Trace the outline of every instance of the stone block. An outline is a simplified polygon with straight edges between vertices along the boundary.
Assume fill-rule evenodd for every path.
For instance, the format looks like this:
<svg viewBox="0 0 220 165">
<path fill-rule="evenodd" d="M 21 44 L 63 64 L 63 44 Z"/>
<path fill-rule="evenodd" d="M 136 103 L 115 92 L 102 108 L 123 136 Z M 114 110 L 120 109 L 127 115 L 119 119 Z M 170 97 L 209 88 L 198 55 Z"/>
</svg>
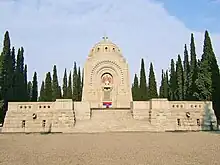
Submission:
<svg viewBox="0 0 220 165">
<path fill-rule="evenodd" d="M 74 108 L 75 116 L 76 120 L 83 120 L 90 119 L 90 106 L 89 102 L 74 102 Z"/>
</svg>

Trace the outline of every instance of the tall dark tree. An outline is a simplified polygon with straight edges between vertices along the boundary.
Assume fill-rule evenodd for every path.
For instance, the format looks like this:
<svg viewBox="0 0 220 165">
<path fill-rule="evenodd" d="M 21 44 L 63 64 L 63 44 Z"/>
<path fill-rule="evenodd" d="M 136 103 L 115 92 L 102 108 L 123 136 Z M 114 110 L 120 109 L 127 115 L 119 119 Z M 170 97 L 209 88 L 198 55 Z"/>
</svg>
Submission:
<svg viewBox="0 0 220 165">
<path fill-rule="evenodd" d="M 53 99 L 51 100 L 55 101 L 55 100 L 60 98 L 59 88 L 59 84 L 58 80 L 57 71 L 56 65 L 54 65 L 53 68 L 53 72 L 52 87 L 52 97 Z"/>
<path fill-rule="evenodd" d="M 16 98 L 15 97 L 16 94 L 15 91 L 16 93 L 15 88 L 15 83 L 16 85 L 15 78 L 16 64 L 15 49 L 13 46 L 11 53 L 12 59 L 13 73 L 13 81 L 12 79 L 13 83 L 12 81 L 13 87 L 13 99 L 11 100 L 15 101 Z"/>
<path fill-rule="evenodd" d="M 165 75 L 163 70 L 162 69 L 161 80 L 161 84 L 159 90 L 159 96 L 160 98 L 164 98 L 164 84 L 165 80 L 164 82 Z"/>
<path fill-rule="evenodd" d="M 211 73 L 212 77 L 211 75 L 212 83 L 212 99 L 213 107 L 215 114 L 217 118 L 217 124 L 220 125 L 220 88 L 219 84 L 220 80 L 220 76 L 219 67 L 217 63 L 216 57 L 212 48 L 211 39 L 210 40 L 210 52 L 212 55 L 210 63 L 211 63 Z M 206 34 L 209 39 L 209 37 L 208 32 L 205 32 L 208 34 Z"/>
<path fill-rule="evenodd" d="M 27 87 L 27 88 L 28 101 L 31 101 L 32 93 L 32 83 L 33 82 L 29 81 Z"/>
<path fill-rule="evenodd" d="M 27 82 L 28 84 L 27 79 L 27 65 L 25 65 L 24 70 L 24 94 L 23 98 L 24 96 L 23 101 L 28 101 L 28 97 L 27 88 Z"/>
<path fill-rule="evenodd" d="M 12 61 L 13 71 L 15 71 L 16 67 L 16 60 L 15 53 L 15 49 L 16 48 L 12 47 L 11 55 L 12 57 Z"/>
<path fill-rule="evenodd" d="M 68 81 L 67 93 L 67 97 L 68 99 L 72 99 L 72 75 L 70 70 Z"/>
<path fill-rule="evenodd" d="M 215 54 L 212 47 L 211 39 L 208 32 L 209 31 L 205 31 L 205 36 L 203 48 L 203 52 L 201 60 L 199 63 L 199 67 L 198 78 L 196 82 L 198 90 L 197 95 L 198 93 L 199 100 L 212 100 L 214 110 L 217 118 L 218 124 L 220 124 L 220 97 L 219 92 L 220 94 L 220 88 L 219 84 L 220 80 L 219 66 L 218 66 Z"/>
<path fill-rule="evenodd" d="M 169 90 L 170 88 L 169 95 L 169 100 L 176 100 L 176 95 L 177 83 L 176 74 L 175 67 L 175 63 L 173 59 L 171 59 L 171 66 L 170 71 L 170 75 Z"/>
<path fill-rule="evenodd" d="M 2 57 L 2 61 L 1 66 L 2 64 L 1 71 L 0 81 L 1 91 L 1 99 L 3 99 L 3 102 L 4 106 L 2 112 L 2 116 L 3 118 L 1 119 L 2 121 L 6 113 L 7 109 L 7 105 L 8 101 L 12 101 L 13 99 L 13 68 L 11 52 L 10 45 L 10 40 L 9 33 L 7 30 L 4 36 L 4 39 Z"/>
<path fill-rule="evenodd" d="M 200 64 L 200 66 L 198 74 L 198 79 L 196 80 L 196 84 L 198 89 L 198 93 L 197 94 L 199 98 L 199 100 L 212 100 L 212 63 L 212 59 L 215 58 L 211 42 L 211 40 L 207 31 L 205 33 L 204 45 L 203 48 L 203 52 Z"/>
<path fill-rule="evenodd" d="M 164 76 L 164 97 L 167 98 L 169 97 L 169 83 L 168 72 L 167 70 Z"/>
<path fill-rule="evenodd" d="M 73 101 L 77 101 L 78 99 L 78 92 L 79 94 L 78 90 L 79 92 L 78 87 L 78 76 L 76 62 L 74 62 L 73 75 Z"/>
<path fill-rule="evenodd" d="M 132 85 L 132 93 L 133 101 L 139 101 L 139 86 L 137 74 L 135 74 L 134 79 L 134 81 Z"/>
<path fill-rule="evenodd" d="M 81 101 L 82 97 L 82 87 L 81 74 L 80 67 L 78 68 L 77 79 L 77 85 L 78 95 L 78 99 L 76 100 Z"/>
<path fill-rule="evenodd" d="M 188 100 L 189 98 L 189 87 L 190 71 L 190 67 L 188 53 L 187 47 L 185 44 L 184 51 L 184 72 L 183 76 L 184 78 L 184 90 L 183 88 L 184 92 L 184 100 Z"/>
<path fill-rule="evenodd" d="M 36 102 L 38 98 L 38 85 L 37 78 L 37 74 L 35 71 L 34 74 L 32 84 L 31 100 L 31 101 Z"/>
<path fill-rule="evenodd" d="M 45 84 L 45 88 L 44 92 L 45 96 L 45 101 L 52 101 L 52 81 L 50 72 L 49 71 L 46 75 Z"/>
<path fill-rule="evenodd" d="M 141 59 L 141 63 L 140 78 L 140 85 L 139 89 L 140 87 L 140 93 L 139 91 L 140 95 L 140 101 L 144 101 L 148 100 L 148 95 L 147 84 L 146 79 L 145 68 L 144 61 L 145 60 Z"/>
<path fill-rule="evenodd" d="M 190 58 L 191 56 L 190 64 L 190 68 L 189 85 L 189 100 L 198 100 L 198 96 L 197 92 L 198 93 L 196 81 L 198 77 L 198 67 L 197 62 L 196 51 L 194 39 L 194 35 L 192 33 L 191 35 L 190 52 Z"/>
<path fill-rule="evenodd" d="M 84 78 L 84 69 L 82 69 L 82 88 L 81 86 L 82 90 L 83 92 L 83 88 Z"/>
<path fill-rule="evenodd" d="M 24 72 L 24 55 L 23 57 L 24 50 L 25 49 L 22 48 L 18 49 L 17 59 L 15 75 L 15 82 L 14 87 L 15 85 L 14 89 L 15 87 L 14 91 L 15 95 L 15 101 L 24 101 L 25 93 L 25 89 Z"/>
<path fill-rule="evenodd" d="M 58 89 L 59 97 L 60 98 L 62 98 L 62 92 L 61 87 L 60 85 Z"/>
<path fill-rule="evenodd" d="M 176 65 L 176 72 L 177 88 L 177 94 L 176 92 L 177 96 L 177 100 L 183 100 L 184 98 L 184 92 L 183 88 L 184 86 L 183 82 L 184 84 L 183 77 L 183 70 L 182 61 L 180 55 L 178 55 L 178 59 Z"/>
<path fill-rule="evenodd" d="M 65 99 L 69 98 L 67 96 L 67 73 L 66 68 L 64 72 L 63 83 L 63 98 Z"/>
<path fill-rule="evenodd" d="M 46 101 L 45 96 L 45 85 L 44 81 L 42 81 L 40 90 L 40 94 L 39 101 Z"/>
<path fill-rule="evenodd" d="M 154 64 L 150 63 L 149 76 L 149 82 L 148 93 L 149 99 L 156 98 L 158 97 L 157 88 L 157 86 L 154 72 L 153 65 Z"/>
</svg>

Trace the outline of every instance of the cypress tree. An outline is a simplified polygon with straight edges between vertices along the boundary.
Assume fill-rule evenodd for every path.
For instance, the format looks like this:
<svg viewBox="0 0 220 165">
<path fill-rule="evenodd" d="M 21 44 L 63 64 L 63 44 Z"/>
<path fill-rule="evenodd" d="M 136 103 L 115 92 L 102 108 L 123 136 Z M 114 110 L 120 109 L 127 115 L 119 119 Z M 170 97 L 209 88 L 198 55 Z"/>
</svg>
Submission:
<svg viewBox="0 0 220 165">
<path fill-rule="evenodd" d="M 52 101 L 52 84 L 51 75 L 49 71 L 46 75 L 45 84 L 45 92 L 44 90 L 45 97 L 45 101 Z"/>
<path fill-rule="evenodd" d="M 197 94 L 199 98 L 199 100 L 212 100 L 212 63 L 212 59 L 215 58 L 215 57 L 212 46 L 210 37 L 209 36 L 208 31 L 205 31 L 205 36 L 203 48 L 203 52 L 200 64 L 200 66 L 198 74 L 198 79 L 196 80 L 196 84 L 198 88 L 198 92 Z"/>
<path fill-rule="evenodd" d="M 190 68 L 189 85 L 189 100 L 198 100 L 197 87 L 196 81 L 198 77 L 198 71 L 197 60 L 195 46 L 193 33 L 192 35 L 191 33 L 190 53 L 191 60 L 190 63 Z"/>
<path fill-rule="evenodd" d="M 164 75 L 164 98 L 168 98 L 169 96 L 169 86 L 168 82 L 169 84 L 168 75 L 168 71 L 166 71 L 166 73 Z"/>
<path fill-rule="evenodd" d="M 45 86 L 44 81 L 42 81 L 40 90 L 40 94 L 39 101 L 46 101 L 45 96 Z"/>
<path fill-rule="evenodd" d="M 219 66 L 218 66 L 216 58 L 214 53 L 213 51 L 213 56 L 211 60 L 211 67 L 212 77 L 211 75 L 212 83 L 212 99 L 213 107 L 215 114 L 217 118 L 217 124 L 220 125 L 220 87 L 219 85 L 220 79 Z"/>
<path fill-rule="evenodd" d="M 13 73 L 13 79 L 12 77 L 13 81 L 12 79 L 13 83 L 12 81 L 13 87 L 13 99 L 11 100 L 15 101 L 16 97 L 14 96 L 16 95 L 15 91 L 16 93 L 15 88 L 15 83 L 16 85 L 15 78 L 16 64 L 15 52 L 15 48 L 13 46 L 11 53 L 12 59 Z"/>
<path fill-rule="evenodd" d="M 62 98 L 62 93 L 61 86 L 59 86 L 58 90 L 59 98 Z"/>
<path fill-rule="evenodd" d="M 11 55 L 12 57 L 12 62 L 13 70 L 14 72 L 16 68 L 16 64 L 15 53 L 15 49 L 16 48 L 12 47 Z"/>
<path fill-rule="evenodd" d="M 80 67 L 78 68 L 77 79 L 77 87 L 78 93 L 78 97 L 77 101 L 81 101 L 82 95 L 82 87 L 81 76 Z"/>
<path fill-rule="evenodd" d="M 162 68 L 161 81 L 161 83 L 159 91 L 159 96 L 160 98 L 164 98 L 164 77 L 165 79 L 163 70 Z"/>
<path fill-rule="evenodd" d="M 67 95 L 67 75 L 66 68 L 64 72 L 63 83 L 63 99 L 67 99 L 68 98 Z"/>
<path fill-rule="evenodd" d="M 170 76 L 169 89 L 170 87 L 169 96 L 169 100 L 172 100 L 170 101 L 176 100 L 176 93 L 177 85 L 176 74 L 175 67 L 175 63 L 173 59 L 171 59 L 171 63 Z"/>
<path fill-rule="evenodd" d="M 37 78 L 37 74 L 35 71 L 34 74 L 32 84 L 33 84 L 32 87 L 31 97 L 31 101 L 36 102 L 38 98 L 38 85 Z"/>
<path fill-rule="evenodd" d="M 184 86 L 183 81 L 183 72 L 182 61 L 180 55 L 178 55 L 178 60 L 176 64 L 176 72 L 177 88 L 177 99 L 179 100 L 183 100 L 184 97 L 183 84 Z"/>
<path fill-rule="evenodd" d="M 68 99 L 72 99 L 72 77 L 71 72 L 70 70 L 68 81 L 67 93 L 67 97 Z"/>
<path fill-rule="evenodd" d="M 21 101 L 27 100 L 26 99 L 26 90 L 24 90 L 28 88 L 25 87 L 25 72 L 24 57 L 24 49 L 25 48 L 21 47 L 21 52 L 20 50 L 21 55 L 21 59 L 20 72 L 20 77 L 21 75 L 20 79 L 20 83 L 19 81 L 20 85 L 20 91 L 19 89 L 21 97 Z"/>
<path fill-rule="evenodd" d="M 73 75 L 73 101 L 77 101 L 78 99 L 78 76 L 76 62 L 74 62 Z"/>
<path fill-rule="evenodd" d="M 28 101 L 31 101 L 32 93 L 32 82 L 30 80 L 27 85 L 27 89 Z"/>
<path fill-rule="evenodd" d="M 59 87 L 58 78 L 57 73 L 57 69 L 55 64 L 53 67 L 53 73 L 52 88 L 52 97 L 53 99 L 52 100 L 54 101 L 59 98 L 60 98 Z"/>
<path fill-rule="evenodd" d="M 24 72 L 24 94 L 23 98 L 24 96 L 23 101 L 28 101 L 28 97 L 27 88 L 27 65 L 25 65 Z"/>
<path fill-rule="evenodd" d="M 153 64 L 151 63 L 150 63 L 149 76 L 149 82 L 148 95 L 150 99 L 155 98 L 159 97 L 158 96 L 157 90 L 157 86 L 154 72 L 153 68 Z"/>
<path fill-rule="evenodd" d="M 8 102 L 13 100 L 13 68 L 11 52 L 10 45 L 10 40 L 9 33 L 7 30 L 4 36 L 3 50 L 2 55 L 1 72 L 0 80 L 1 90 L 1 99 L 3 99 L 2 103 L 3 107 L 1 115 L 2 117 L 0 120 L 3 121 L 7 110 Z"/>
<path fill-rule="evenodd" d="M 147 85 L 146 79 L 145 68 L 144 61 L 145 60 L 141 59 L 141 63 L 140 78 L 140 88 L 139 86 L 140 92 L 140 101 L 144 101 L 148 100 L 148 96 Z"/>
<path fill-rule="evenodd" d="M 84 78 L 84 69 L 82 69 L 82 88 L 81 86 L 82 90 L 83 92 L 83 88 Z"/>
<path fill-rule="evenodd" d="M 132 93 L 133 101 L 139 101 L 139 86 L 137 74 L 135 74 L 134 79 L 134 81 L 132 85 Z"/>
<path fill-rule="evenodd" d="M 0 80 L 2 94 L 2 98 L 4 98 L 6 105 L 7 103 L 7 101 L 11 101 L 13 96 L 13 70 L 12 59 L 10 45 L 11 47 L 9 33 L 7 30 L 4 36 L 3 48 L 2 57 L 1 79 Z M 6 109 L 5 110 L 6 112 Z"/>
<path fill-rule="evenodd" d="M 185 43 L 184 52 L 184 75 L 183 73 L 184 81 L 184 100 L 188 100 L 189 98 L 189 84 L 190 72 L 190 68 L 189 61 L 188 52 L 186 44 Z"/>
<path fill-rule="evenodd" d="M 18 101 L 24 101 L 25 95 L 25 85 L 24 76 L 25 78 L 24 73 L 24 56 L 23 58 L 24 49 L 22 48 L 20 49 L 18 49 L 17 59 L 15 75 L 15 85 L 14 89 L 15 93 L 15 100 Z"/>
</svg>

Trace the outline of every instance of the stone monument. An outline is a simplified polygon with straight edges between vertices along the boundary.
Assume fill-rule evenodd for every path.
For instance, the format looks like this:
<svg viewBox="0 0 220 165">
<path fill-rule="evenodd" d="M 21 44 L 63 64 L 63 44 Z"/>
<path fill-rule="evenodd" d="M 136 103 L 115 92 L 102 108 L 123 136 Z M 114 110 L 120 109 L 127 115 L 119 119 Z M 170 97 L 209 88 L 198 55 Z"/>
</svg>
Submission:
<svg viewBox="0 0 220 165">
<path fill-rule="evenodd" d="M 140 131 L 189 131 L 212 130 L 217 128 L 216 118 L 212 106 L 212 102 L 196 101 L 169 101 L 166 99 L 152 99 L 148 101 L 132 101 L 132 97 L 128 65 L 119 47 L 113 43 L 105 36 L 101 41 L 94 46 L 89 53 L 84 68 L 84 78 L 82 96 L 82 102 L 74 102 L 70 99 L 58 99 L 54 102 L 9 102 L 8 109 L 3 126 L 2 132 L 22 132 L 26 133 L 35 132 L 60 132 L 64 133 L 85 132 Z"/>
</svg>

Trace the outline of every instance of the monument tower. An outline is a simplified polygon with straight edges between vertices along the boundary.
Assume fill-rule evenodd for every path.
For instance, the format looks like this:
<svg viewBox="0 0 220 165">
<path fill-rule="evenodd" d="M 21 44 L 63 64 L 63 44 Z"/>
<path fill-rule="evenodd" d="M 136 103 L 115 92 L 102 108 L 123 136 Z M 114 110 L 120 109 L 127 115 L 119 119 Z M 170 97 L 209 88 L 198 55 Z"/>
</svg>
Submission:
<svg viewBox="0 0 220 165">
<path fill-rule="evenodd" d="M 84 81 L 83 86 L 82 101 L 87 101 L 91 103 L 98 104 L 100 108 L 104 107 L 121 108 L 129 108 L 132 101 L 131 87 L 130 85 L 129 72 L 128 65 L 124 57 L 122 56 L 120 48 L 109 40 L 108 37 L 103 37 L 103 39 L 92 48 L 90 52 L 84 67 Z"/>
</svg>

